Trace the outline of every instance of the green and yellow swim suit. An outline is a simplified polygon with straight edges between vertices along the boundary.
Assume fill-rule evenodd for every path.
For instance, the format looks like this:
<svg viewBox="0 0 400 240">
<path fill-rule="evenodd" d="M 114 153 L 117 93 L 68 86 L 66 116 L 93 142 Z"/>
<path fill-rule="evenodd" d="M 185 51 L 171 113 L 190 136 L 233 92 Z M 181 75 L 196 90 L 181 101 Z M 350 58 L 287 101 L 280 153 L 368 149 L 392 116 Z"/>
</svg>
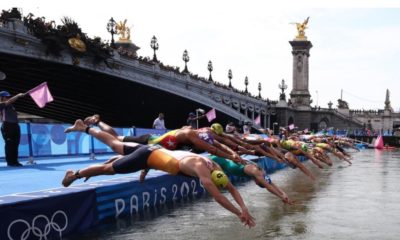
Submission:
<svg viewBox="0 0 400 240">
<path fill-rule="evenodd" d="M 161 136 L 157 137 L 158 136 L 151 136 L 148 141 L 148 144 L 158 144 L 162 146 L 167 149 L 171 150 L 175 150 L 177 148 L 178 144 L 175 134 L 180 129 L 175 129 L 177 130 L 173 130 L 166 133 Z"/>
<path fill-rule="evenodd" d="M 212 155 L 208 157 L 213 161 L 219 164 L 223 170 L 225 172 L 229 174 L 241 177 L 249 176 L 244 172 L 245 165 L 240 164 L 233 162 L 235 161 L 230 160 L 220 157 Z"/>
</svg>

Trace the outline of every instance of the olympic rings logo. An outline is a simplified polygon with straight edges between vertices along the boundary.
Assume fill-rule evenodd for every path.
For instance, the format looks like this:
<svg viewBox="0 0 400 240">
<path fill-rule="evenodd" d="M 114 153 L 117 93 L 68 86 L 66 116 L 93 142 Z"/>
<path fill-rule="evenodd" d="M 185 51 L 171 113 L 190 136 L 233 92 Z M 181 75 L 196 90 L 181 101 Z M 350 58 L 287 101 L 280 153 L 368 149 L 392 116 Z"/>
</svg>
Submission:
<svg viewBox="0 0 400 240">
<path fill-rule="evenodd" d="M 41 214 L 34 217 L 31 224 L 28 221 L 21 219 L 14 220 L 9 226 L 7 232 L 9 239 L 14 240 L 13 236 L 11 235 L 11 231 L 16 224 L 21 223 L 26 225 L 26 230 L 21 233 L 20 238 L 22 240 L 27 240 L 31 233 L 40 239 L 46 239 L 52 229 L 59 233 L 60 239 L 62 236 L 62 232 L 67 228 L 68 224 L 68 217 L 64 211 L 58 210 L 52 216 L 50 220 L 47 216 Z M 59 224 L 59 223 L 55 222 L 56 215 L 60 215 L 60 217 L 64 217 L 65 220 Z M 40 218 L 45 222 L 44 228 L 40 228 L 38 223 L 37 223 Z"/>
</svg>

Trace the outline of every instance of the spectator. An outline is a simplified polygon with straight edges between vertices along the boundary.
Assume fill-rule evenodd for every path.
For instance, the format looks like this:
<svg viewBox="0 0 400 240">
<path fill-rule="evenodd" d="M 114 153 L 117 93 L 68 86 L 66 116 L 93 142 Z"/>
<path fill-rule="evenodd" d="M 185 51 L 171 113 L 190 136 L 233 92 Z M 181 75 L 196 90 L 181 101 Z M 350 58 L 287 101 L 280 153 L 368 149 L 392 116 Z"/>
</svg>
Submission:
<svg viewBox="0 0 400 240">
<path fill-rule="evenodd" d="M 159 114 L 158 118 L 155 119 L 153 123 L 153 128 L 156 129 L 166 129 L 164 119 L 164 115 L 163 113 L 159 113 Z"/>
<path fill-rule="evenodd" d="M 8 166 L 16 166 L 18 167 L 23 165 L 18 161 L 18 149 L 20 141 L 20 135 L 21 137 L 20 128 L 18 122 L 17 113 L 14 108 L 12 104 L 18 99 L 25 96 L 26 94 L 20 93 L 12 97 L 9 92 L 5 91 L 0 91 L 0 110 L 2 114 L 2 120 L 3 122 L 1 128 L 2 135 L 5 142 L 5 156 Z"/>
<path fill-rule="evenodd" d="M 226 130 L 225 128 L 226 133 L 233 134 L 231 133 L 236 133 L 237 131 L 235 124 L 233 122 L 229 122 L 226 126 Z"/>
<path fill-rule="evenodd" d="M 250 134 L 250 128 L 251 128 L 249 123 L 248 122 L 245 122 L 244 126 L 243 124 L 243 134 L 247 134 L 246 135 Z"/>
<path fill-rule="evenodd" d="M 193 112 L 190 112 L 187 120 L 187 124 L 189 127 L 190 125 L 192 129 L 197 129 L 198 127 L 198 120 L 203 118 L 207 115 L 204 114 L 200 116 L 195 116 L 197 115 Z"/>
</svg>

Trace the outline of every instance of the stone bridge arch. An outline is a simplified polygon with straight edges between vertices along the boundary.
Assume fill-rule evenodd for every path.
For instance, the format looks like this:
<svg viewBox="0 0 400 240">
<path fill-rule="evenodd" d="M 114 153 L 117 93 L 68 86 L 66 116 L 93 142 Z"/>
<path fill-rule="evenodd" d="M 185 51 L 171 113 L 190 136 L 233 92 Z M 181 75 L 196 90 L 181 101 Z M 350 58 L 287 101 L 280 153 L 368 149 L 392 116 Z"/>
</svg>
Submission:
<svg viewBox="0 0 400 240">
<path fill-rule="evenodd" d="M 318 124 L 318 128 L 319 130 L 326 129 L 329 127 L 330 122 L 328 118 L 326 117 L 322 117 L 324 118 L 321 118 Z"/>
</svg>

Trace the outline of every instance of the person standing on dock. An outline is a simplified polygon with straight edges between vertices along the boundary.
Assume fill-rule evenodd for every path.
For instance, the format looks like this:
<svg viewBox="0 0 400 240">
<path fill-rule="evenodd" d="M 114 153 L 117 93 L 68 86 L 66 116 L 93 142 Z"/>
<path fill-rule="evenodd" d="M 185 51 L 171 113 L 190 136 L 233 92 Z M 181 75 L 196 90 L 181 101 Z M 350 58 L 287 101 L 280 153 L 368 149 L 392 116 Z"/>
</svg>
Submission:
<svg viewBox="0 0 400 240">
<path fill-rule="evenodd" d="M 153 123 L 153 126 L 151 126 L 155 129 L 166 129 L 165 124 L 164 118 L 164 114 L 163 113 L 159 113 L 159 114 L 158 118 L 155 119 Z"/>
<path fill-rule="evenodd" d="M 23 165 L 18 161 L 18 149 L 20 141 L 21 132 L 19 127 L 17 113 L 14 108 L 13 103 L 20 98 L 25 96 L 27 94 L 20 93 L 12 97 L 10 93 L 6 91 L 0 91 L 0 109 L 2 116 L 2 122 L 1 130 L 3 138 L 5 142 L 5 156 L 8 166 L 18 167 Z"/>
<path fill-rule="evenodd" d="M 191 126 L 192 129 L 198 129 L 198 120 L 205 118 L 207 116 L 204 114 L 199 116 L 195 116 L 197 115 L 193 112 L 190 112 L 188 116 L 187 121 L 186 121 L 188 126 Z"/>
</svg>

